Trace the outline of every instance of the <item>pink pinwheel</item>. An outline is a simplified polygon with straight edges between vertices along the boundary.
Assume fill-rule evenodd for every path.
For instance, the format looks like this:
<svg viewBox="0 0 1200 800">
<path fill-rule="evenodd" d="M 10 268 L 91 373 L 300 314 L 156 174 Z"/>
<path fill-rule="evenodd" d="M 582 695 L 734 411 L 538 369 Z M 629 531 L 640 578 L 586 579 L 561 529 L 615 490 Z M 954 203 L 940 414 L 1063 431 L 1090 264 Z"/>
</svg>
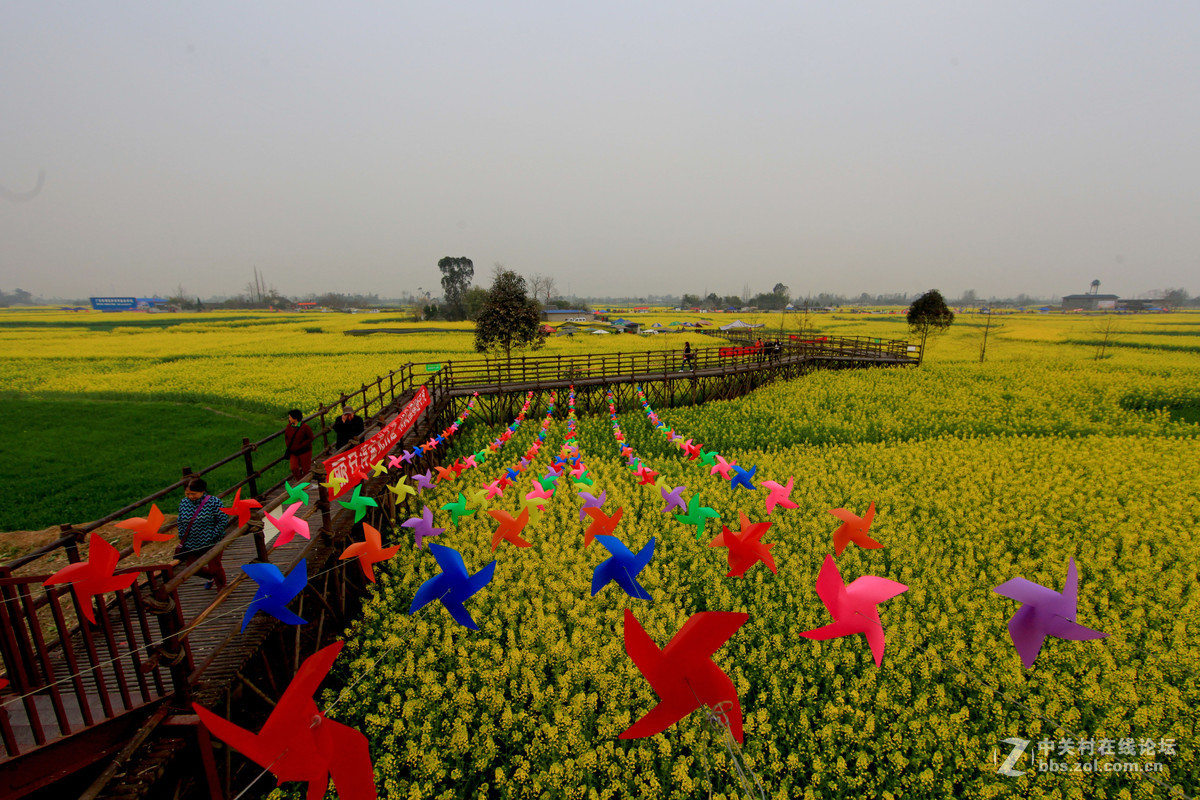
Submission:
<svg viewBox="0 0 1200 800">
<path fill-rule="evenodd" d="M 497 479 L 487 484 L 483 487 L 486 491 L 485 499 L 490 500 L 498 496 L 502 496 L 504 487 L 500 484 L 503 479 Z"/>
<path fill-rule="evenodd" d="M 995 588 L 995 592 L 1023 604 L 1010 620 L 1008 626 L 1011 638 L 1025 668 L 1031 668 L 1036 660 L 1047 636 L 1078 641 L 1107 637 L 1109 634 L 1088 628 L 1075 622 L 1078 600 L 1078 575 L 1074 560 L 1070 557 L 1063 592 L 1058 592 L 1020 577 L 1011 579 Z"/>
<path fill-rule="evenodd" d="M 470 468 L 474 468 L 478 466 L 474 454 L 472 454 L 463 459 L 463 463 L 466 467 Z"/>
<path fill-rule="evenodd" d="M 432 510 L 426 505 L 420 517 L 414 517 L 401 524 L 401 526 L 413 529 L 415 547 L 419 549 L 423 546 L 424 539 L 436 536 L 443 532 L 445 528 L 437 528 L 433 526 Z"/>
<path fill-rule="evenodd" d="M 388 457 L 389 467 L 392 468 L 401 468 L 404 462 L 402 457 L 389 455 Z"/>
<path fill-rule="evenodd" d="M 877 667 L 881 665 L 885 647 L 885 635 L 876 606 L 906 591 L 908 587 L 892 580 L 875 576 L 861 576 L 848 585 L 844 585 L 832 555 L 827 555 L 820 571 L 816 584 L 816 592 L 835 621 L 830 624 L 799 634 L 809 639 L 822 640 L 861 633 L 865 634 Z"/>
<path fill-rule="evenodd" d="M 689 460 L 694 460 L 700 456 L 701 447 L 693 443 L 693 440 L 688 439 L 681 447 L 687 455 Z"/>
<path fill-rule="evenodd" d="M 677 508 L 682 512 L 687 512 L 687 503 L 682 497 L 682 493 L 686 488 L 686 486 L 678 486 L 671 490 L 664 486 L 659 489 L 663 499 L 667 504 L 661 511 L 664 513 L 670 513 L 673 508 Z"/>
<path fill-rule="evenodd" d="M 277 518 L 265 513 L 265 518 L 278 529 L 279 533 L 274 542 L 275 547 L 286 545 L 298 534 L 306 539 L 311 539 L 311 531 L 309 523 L 305 520 L 294 516 L 297 511 L 303 504 L 298 502 L 289 505 L 281 516 Z"/>
<path fill-rule="evenodd" d="M 710 472 L 711 476 L 720 473 L 725 480 L 731 480 L 729 473 L 732 467 L 736 465 L 736 461 L 728 461 L 722 456 L 716 455 L 716 465 L 711 468 Z"/>
<path fill-rule="evenodd" d="M 797 508 L 797 504 L 790 500 L 789 496 L 794 484 L 794 477 L 789 477 L 786 485 L 782 486 L 773 480 L 762 481 L 761 486 L 767 488 L 769 492 L 766 502 L 766 513 L 771 514 L 777 505 L 787 509 Z"/>
<path fill-rule="evenodd" d="M 550 500 L 553 496 L 553 490 L 537 487 L 532 490 L 525 495 L 526 500 L 533 502 L 541 500 Z M 542 503 L 536 503 L 539 505 L 545 505 Z"/>
</svg>

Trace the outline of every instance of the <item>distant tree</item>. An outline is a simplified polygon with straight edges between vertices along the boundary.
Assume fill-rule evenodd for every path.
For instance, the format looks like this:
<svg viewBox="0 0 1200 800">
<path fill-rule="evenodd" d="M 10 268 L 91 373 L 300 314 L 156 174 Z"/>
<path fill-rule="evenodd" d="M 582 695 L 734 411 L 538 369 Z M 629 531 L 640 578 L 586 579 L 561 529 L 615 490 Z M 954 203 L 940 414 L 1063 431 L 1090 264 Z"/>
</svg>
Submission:
<svg viewBox="0 0 1200 800">
<path fill-rule="evenodd" d="M 784 309 L 788 303 L 788 298 L 785 292 L 782 294 L 773 292 L 771 293 L 764 293 L 757 295 L 750 300 L 748 304 L 761 309 L 778 310 Z"/>
<path fill-rule="evenodd" d="M 907 321 L 911 332 L 921 337 L 921 350 L 920 361 L 923 361 L 927 339 L 931 332 L 940 333 L 948 329 L 954 320 L 954 314 L 947 306 L 939 290 L 930 290 L 918 297 L 910 306 L 907 313 Z"/>
<path fill-rule="evenodd" d="M 957 303 L 962 306 L 972 307 L 976 305 L 979 301 L 976 291 L 973 289 L 966 289 Z"/>
<path fill-rule="evenodd" d="M 684 294 L 681 299 L 680 306 L 684 308 L 690 308 L 699 307 L 702 302 L 701 298 L 697 295 L 693 294 Z"/>
<path fill-rule="evenodd" d="M 723 307 L 742 307 L 744 304 L 742 297 L 731 295 L 726 297 L 720 301 Z"/>
<path fill-rule="evenodd" d="M 11 305 L 27 305 L 32 304 L 33 299 L 30 292 L 18 288 L 11 293 L 7 293 L 0 289 L 0 307 L 7 307 Z"/>
<path fill-rule="evenodd" d="M 538 350 L 545 342 L 545 335 L 541 331 L 540 310 L 538 302 L 527 295 L 525 279 L 510 270 L 499 270 L 496 275 L 476 322 L 475 348 L 477 352 L 503 352 L 506 360 L 510 359 L 513 349 Z"/>
<path fill-rule="evenodd" d="M 488 296 L 488 291 L 482 287 L 476 286 L 472 286 L 466 293 L 464 297 L 464 302 L 468 320 L 476 320 L 484 305 Z"/>
<path fill-rule="evenodd" d="M 1189 299 L 1189 294 L 1184 288 L 1171 288 L 1166 290 L 1163 296 L 1163 303 L 1169 308 L 1173 308 L 1185 306 Z"/>
<path fill-rule="evenodd" d="M 1097 345 L 1097 349 L 1095 359 L 1099 360 L 1104 358 L 1107 350 L 1118 328 L 1117 318 L 1114 316 L 1106 314 L 1096 323 L 1095 330 L 1096 334 L 1102 337 L 1101 341 Z"/>
<path fill-rule="evenodd" d="M 781 296 L 786 300 L 789 294 L 789 287 L 781 283 L 776 283 L 771 293 L 780 296 Z"/>
<path fill-rule="evenodd" d="M 441 282 L 443 289 L 443 295 L 447 308 L 447 319 L 466 320 L 467 314 L 465 302 L 465 296 L 471 284 L 474 273 L 473 261 L 466 257 L 446 257 L 439 259 L 438 266 L 442 274 Z"/>
<path fill-rule="evenodd" d="M 709 308 L 716 308 L 721 307 L 722 299 L 714 292 L 707 295 L 704 300 L 704 304 Z"/>
<path fill-rule="evenodd" d="M 554 278 L 539 274 L 535 274 L 528 279 L 528 284 L 532 297 L 540 302 L 544 308 L 549 308 L 551 304 L 551 300 L 556 292 L 556 284 Z"/>
</svg>

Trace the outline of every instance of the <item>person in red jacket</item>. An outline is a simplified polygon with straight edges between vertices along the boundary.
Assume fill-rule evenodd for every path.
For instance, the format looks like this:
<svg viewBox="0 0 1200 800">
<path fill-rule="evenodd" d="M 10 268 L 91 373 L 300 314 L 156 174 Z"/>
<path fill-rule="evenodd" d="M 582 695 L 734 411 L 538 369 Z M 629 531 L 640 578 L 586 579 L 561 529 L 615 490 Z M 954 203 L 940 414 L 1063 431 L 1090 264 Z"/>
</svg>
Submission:
<svg viewBox="0 0 1200 800">
<path fill-rule="evenodd" d="M 312 448 L 315 437 L 310 427 L 302 421 L 303 415 L 300 410 L 294 409 L 288 412 L 287 425 L 284 431 L 284 436 L 286 452 L 289 458 L 291 473 L 293 481 L 297 481 L 310 470 L 312 458 Z"/>
</svg>

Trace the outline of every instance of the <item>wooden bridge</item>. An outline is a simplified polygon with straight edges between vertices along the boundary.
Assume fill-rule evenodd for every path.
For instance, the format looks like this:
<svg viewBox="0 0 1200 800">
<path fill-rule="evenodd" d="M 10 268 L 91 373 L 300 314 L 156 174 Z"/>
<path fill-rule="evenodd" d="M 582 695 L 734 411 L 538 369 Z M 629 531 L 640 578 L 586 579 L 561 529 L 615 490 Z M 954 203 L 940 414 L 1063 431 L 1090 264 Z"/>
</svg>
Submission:
<svg viewBox="0 0 1200 800">
<path fill-rule="evenodd" d="M 320 460 L 331 454 L 331 423 L 347 404 L 368 419 L 367 437 L 391 420 L 423 385 L 432 401 L 398 445 L 408 449 L 443 430 L 472 395 L 478 394 L 476 414 L 488 423 L 511 421 L 529 391 L 540 404 L 542 394 L 575 386 L 578 412 L 607 410 L 604 394 L 612 389 L 621 405 L 635 407 L 635 387 L 640 384 L 659 408 L 736 397 L 770 381 L 801 375 L 813 369 L 918 364 L 920 353 L 906 342 L 854 337 L 783 337 L 758 344 L 756 335 L 719 334 L 725 339 L 717 345 L 649 352 L 527 357 L 407 364 L 322 407 L 307 418 L 318 438 L 304 515 L 314 530 L 312 537 L 271 548 L 262 513 L 275 513 L 285 499 L 286 456 L 264 459 L 263 452 L 282 452 L 282 431 L 255 443 L 243 438 L 241 449 L 197 472 L 183 467 L 181 480 L 85 526 L 63 525 L 59 540 L 0 566 L 0 652 L 3 668 L 0 693 L 0 797 L 135 798 L 172 786 L 174 794 L 229 798 L 240 788 L 234 779 L 246 762 L 210 738 L 189 706 L 193 700 L 230 718 L 259 721 L 269 712 L 303 659 L 344 630 L 357 612 L 365 587 L 360 573 L 336 559 L 355 532 L 350 513 L 329 499 Z M 224 499 L 239 491 L 263 502 L 246 526 L 231 528 L 220 545 L 186 568 L 177 562 L 119 569 L 116 574 L 137 573 L 132 587 L 92 599 L 96 625 L 79 621 L 86 613 L 68 586 L 45 586 L 44 558 L 58 554 L 75 564 L 90 533 L 176 495 L 193 476 L 226 474 L 233 464 L 245 473 L 218 495 Z M 308 624 L 290 627 L 257 613 L 242 630 L 242 618 L 258 586 L 238 568 L 253 562 L 271 562 L 288 574 L 303 561 L 310 581 L 293 608 Z M 402 473 L 395 469 L 364 483 L 364 491 L 381 503 L 369 522 L 382 530 L 386 520 L 417 513 L 383 488 Z M 231 583 L 220 595 L 190 578 L 215 558 L 222 557 Z M 437 450 L 406 465 L 407 475 L 437 465 Z"/>
</svg>

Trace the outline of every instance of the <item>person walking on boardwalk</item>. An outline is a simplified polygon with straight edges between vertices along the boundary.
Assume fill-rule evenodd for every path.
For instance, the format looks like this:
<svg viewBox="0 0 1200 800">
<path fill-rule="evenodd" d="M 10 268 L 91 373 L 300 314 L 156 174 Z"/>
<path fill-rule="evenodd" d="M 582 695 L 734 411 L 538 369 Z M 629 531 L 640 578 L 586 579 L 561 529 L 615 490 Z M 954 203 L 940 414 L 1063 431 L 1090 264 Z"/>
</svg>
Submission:
<svg viewBox="0 0 1200 800">
<path fill-rule="evenodd" d="M 694 355 L 689 342 L 685 340 L 683 354 L 683 364 L 681 368 L 695 370 L 695 362 Z"/>
<path fill-rule="evenodd" d="M 195 476 L 186 484 L 184 497 L 180 502 L 177 522 L 179 537 L 176 554 L 185 568 L 201 558 L 224 538 L 226 527 L 233 518 L 223 513 L 221 499 L 207 493 L 207 485 L 204 479 Z M 204 588 L 216 588 L 219 592 L 225 588 L 227 580 L 222 563 L 223 552 L 195 573 L 208 578 Z"/>
<path fill-rule="evenodd" d="M 311 467 L 313 442 L 315 437 L 311 429 L 307 424 L 302 422 L 303 415 L 300 410 L 294 409 L 288 412 L 287 426 L 284 430 L 284 436 L 286 452 L 289 458 L 292 479 L 296 481 L 309 471 Z"/>
<path fill-rule="evenodd" d="M 340 417 L 334 421 L 332 426 L 336 436 L 335 450 L 339 451 L 355 437 L 364 434 L 365 426 L 363 419 L 357 416 L 351 406 L 344 406 Z"/>
</svg>

